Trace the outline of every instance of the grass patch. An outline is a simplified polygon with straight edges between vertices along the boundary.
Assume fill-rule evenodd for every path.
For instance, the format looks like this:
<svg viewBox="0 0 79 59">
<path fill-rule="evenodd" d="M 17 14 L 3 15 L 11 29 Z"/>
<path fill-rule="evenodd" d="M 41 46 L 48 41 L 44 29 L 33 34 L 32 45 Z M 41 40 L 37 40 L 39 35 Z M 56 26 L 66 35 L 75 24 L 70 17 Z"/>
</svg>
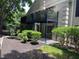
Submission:
<svg viewBox="0 0 79 59">
<path fill-rule="evenodd" d="M 67 49 L 63 49 L 53 46 L 48 45 L 44 45 L 40 50 L 42 50 L 42 52 L 44 52 L 48 53 L 49 57 L 51 54 L 51 56 L 55 56 L 56 58 L 57 59 L 79 59 L 79 54 L 72 52 L 68 51 Z"/>
</svg>

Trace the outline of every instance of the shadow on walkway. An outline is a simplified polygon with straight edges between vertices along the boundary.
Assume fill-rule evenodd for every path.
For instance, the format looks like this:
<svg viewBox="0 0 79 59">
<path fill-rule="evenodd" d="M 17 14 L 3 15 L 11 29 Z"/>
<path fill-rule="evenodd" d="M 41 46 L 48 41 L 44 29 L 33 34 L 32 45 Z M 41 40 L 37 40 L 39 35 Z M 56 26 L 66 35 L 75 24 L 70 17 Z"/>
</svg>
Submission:
<svg viewBox="0 0 79 59">
<path fill-rule="evenodd" d="M 53 57 L 49 57 L 48 55 L 43 53 L 39 50 L 27 51 L 29 52 L 24 53 L 20 53 L 17 51 L 13 50 L 12 52 L 5 55 L 4 56 L 2 59 L 55 59 Z"/>
</svg>

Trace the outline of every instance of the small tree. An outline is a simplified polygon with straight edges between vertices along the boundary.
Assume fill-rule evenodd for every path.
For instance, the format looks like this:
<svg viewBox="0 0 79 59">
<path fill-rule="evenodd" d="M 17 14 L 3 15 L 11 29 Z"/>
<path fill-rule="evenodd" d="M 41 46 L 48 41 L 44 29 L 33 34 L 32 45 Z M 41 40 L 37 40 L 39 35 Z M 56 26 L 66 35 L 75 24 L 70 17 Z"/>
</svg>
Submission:
<svg viewBox="0 0 79 59">
<path fill-rule="evenodd" d="M 53 30 L 51 31 L 57 34 L 57 36 L 61 37 L 63 39 L 60 39 L 60 40 L 61 45 L 65 45 L 63 44 L 65 43 L 67 47 L 69 43 L 69 39 L 68 41 L 69 37 L 73 42 L 76 50 L 77 49 L 79 48 L 79 27 L 72 26 L 74 27 L 60 27 L 56 28 Z M 66 37 L 66 41 L 65 39 Z"/>
<path fill-rule="evenodd" d="M 13 17 L 13 13 L 17 12 L 15 11 L 17 10 L 21 12 L 24 10 L 23 8 L 27 2 L 29 6 L 32 4 L 32 0 L 0 0 L 0 33 L 2 33 L 2 29 L 3 25 L 5 25 L 6 25 L 4 21 L 6 21 L 6 17 L 7 18 L 11 20 L 13 20 L 9 18 Z M 13 23 L 13 25 L 14 25 L 14 24 Z M 4 23 L 4 24 L 3 24 L 3 23 Z"/>
<path fill-rule="evenodd" d="M 79 47 L 79 27 L 71 27 L 70 32 L 71 39 L 73 40 L 75 47 L 75 49 L 78 49 Z"/>
<path fill-rule="evenodd" d="M 65 33 L 65 27 L 59 27 L 52 30 L 52 32 L 54 32 L 57 36 L 61 38 L 60 40 L 59 40 L 62 46 L 64 45 Z"/>
</svg>

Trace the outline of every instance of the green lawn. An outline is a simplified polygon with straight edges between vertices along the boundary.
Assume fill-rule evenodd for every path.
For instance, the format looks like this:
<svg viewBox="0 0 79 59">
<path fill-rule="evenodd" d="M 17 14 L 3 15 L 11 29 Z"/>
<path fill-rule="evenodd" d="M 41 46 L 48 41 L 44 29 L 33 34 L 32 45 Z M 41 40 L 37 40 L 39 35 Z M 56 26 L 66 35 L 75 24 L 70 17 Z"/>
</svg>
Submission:
<svg viewBox="0 0 79 59">
<path fill-rule="evenodd" d="M 51 54 L 51 56 L 55 56 L 56 58 L 57 59 L 79 59 L 79 54 L 72 52 L 71 52 L 66 49 L 62 49 L 54 46 L 45 45 L 41 48 L 42 52 L 44 52 L 48 53 L 49 57 Z"/>
</svg>

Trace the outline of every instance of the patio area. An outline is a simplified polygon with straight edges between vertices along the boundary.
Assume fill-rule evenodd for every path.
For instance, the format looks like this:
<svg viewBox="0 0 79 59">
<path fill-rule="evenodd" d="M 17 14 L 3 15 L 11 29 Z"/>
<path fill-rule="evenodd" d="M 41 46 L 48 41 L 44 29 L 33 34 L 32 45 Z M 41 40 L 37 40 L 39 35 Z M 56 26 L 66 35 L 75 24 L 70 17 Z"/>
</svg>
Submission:
<svg viewBox="0 0 79 59">
<path fill-rule="evenodd" d="M 1 53 L 1 58 L 4 59 L 52 59 L 54 58 L 50 57 L 45 53 L 45 54 L 40 51 L 39 48 L 43 45 L 45 44 L 43 42 L 42 44 L 43 40 L 42 42 L 40 40 L 38 45 L 31 45 L 30 42 L 26 42 L 25 44 L 21 43 L 20 40 L 13 39 L 9 39 L 5 38 L 4 40 L 3 38 L 3 41 Z"/>
</svg>

